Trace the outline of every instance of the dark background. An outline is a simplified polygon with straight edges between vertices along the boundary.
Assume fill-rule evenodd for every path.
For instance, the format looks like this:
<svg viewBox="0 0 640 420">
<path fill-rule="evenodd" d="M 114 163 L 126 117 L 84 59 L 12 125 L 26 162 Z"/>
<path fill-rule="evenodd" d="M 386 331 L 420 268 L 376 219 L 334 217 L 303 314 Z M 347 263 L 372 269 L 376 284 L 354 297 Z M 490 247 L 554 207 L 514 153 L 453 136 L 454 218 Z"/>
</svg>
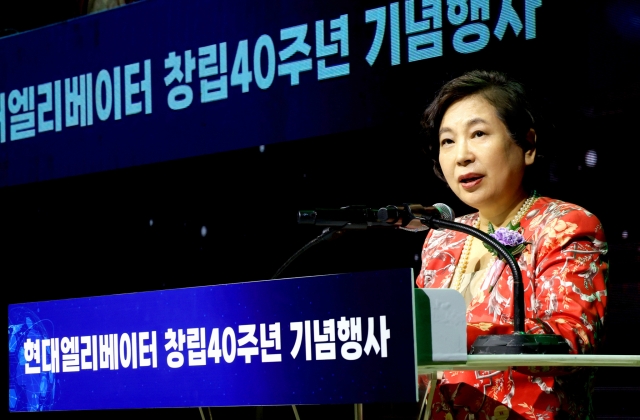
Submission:
<svg viewBox="0 0 640 420">
<path fill-rule="evenodd" d="M 418 119 L 440 84 L 472 68 L 503 70 L 526 84 L 544 113 L 545 123 L 539 137 L 542 166 L 538 192 L 584 206 L 601 218 L 608 238 L 611 264 L 605 341 L 600 351 L 609 354 L 639 354 L 637 332 L 640 328 L 640 232 L 633 221 L 639 151 L 637 120 L 640 109 L 640 4 L 635 1 L 567 1 L 553 3 L 547 0 L 538 11 L 537 39 L 528 41 L 508 30 L 503 41 L 492 40 L 484 51 L 468 55 L 458 55 L 446 41 L 443 57 L 381 70 L 379 90 L 373 97 L 387 102 L 372 128 L 156 164 L 0 189 L 0 248 L 4 279 L 11 293 L 4 294 L 6 304 L 14 303 L 268 279 L 298 249 L 320 233 L 320 228 L 296 225 L 296 210 L 359 204 L 378 206 L 408 202 L 427 204 L 442 202 L 451 205 L 459 215 L 469 212 L 431 171 L 432 164 L 423 152 Z M 420 268 L 418 256 L 426 233 L 371 231 L 349 232 L 338 240 L 323 243 L 305 253 L 282 274 L 287 277 L 405 267 Z M 593 401 L 600 418 L 640 418 L 639 389 L 633 369 L 600 369 Z M 22 31 L 80 15 L 74 2 L 42 2 L 38 14 L 23 2 L 2 6 L 1 28 Z M 364 406 L 367 418 L 398 418 L 411 414 L 413 407 Z M 351 407 L 301 407 L 302 418 L 331 415 L 350 417 Z M 215 408 L 213 416 L 253 418 L 260 414 L 249 408 Z M 294 418 L 288 407 L 265 407 L 263 418 Z M 135 411 L 97 413 L 64 413 L 65 418 L 141 414 Z M 195 409 L 157 412 L 187 418 L 200 418 Z M 590 168 L 585 159 L 588 150 L 596 153 L 597 163 Z M 255 123 L 254 115 L 238 116 L 238 124 Z M 497 16 L 500 2 L 492 2 L 492 22 Z M 42 413 L 46 417 L 61 417 L 55 413 Z M 379 57 L 388 57 L 384 45 Z"/>
</svg>

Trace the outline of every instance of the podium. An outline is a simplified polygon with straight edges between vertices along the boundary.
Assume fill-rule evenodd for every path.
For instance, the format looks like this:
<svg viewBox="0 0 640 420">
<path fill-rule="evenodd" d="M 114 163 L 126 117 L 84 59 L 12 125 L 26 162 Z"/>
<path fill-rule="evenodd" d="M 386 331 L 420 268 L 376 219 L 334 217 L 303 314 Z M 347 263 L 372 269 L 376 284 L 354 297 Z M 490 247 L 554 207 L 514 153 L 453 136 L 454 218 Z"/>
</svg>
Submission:
<svg viewBox="0 0 640 420">
<path fill-rule="evenodd" d="M 393 270 L 264 281 L 10 305 L 8 309 L 9 329 L 9 411 L 91 410 L 137 408 L 325 404 L 357 404 L 377 402 L 418 402 L 417 374 L 427 374 L 433 381 L 438 370 L 499 369 L 514 365 L 640 366 L 640 356 L 467 356 L 464 301 L 457 291 L 414 289 L 412 269 Z"/>
</svg>

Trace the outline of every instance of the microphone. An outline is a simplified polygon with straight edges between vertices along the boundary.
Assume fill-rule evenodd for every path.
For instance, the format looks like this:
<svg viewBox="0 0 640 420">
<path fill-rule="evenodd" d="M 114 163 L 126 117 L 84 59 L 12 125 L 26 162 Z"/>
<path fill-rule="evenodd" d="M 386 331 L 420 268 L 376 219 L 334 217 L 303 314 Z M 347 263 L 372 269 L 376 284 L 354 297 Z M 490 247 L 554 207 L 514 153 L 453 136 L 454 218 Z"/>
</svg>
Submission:
<svg viewBox="0 0 640 420">
<path fill-rule="evenodd" d="M 400 206 L 387 206 L 379 209 L 375 209 L 360 205 L 343 207 L 338 209 L 299 210 L 298 215 L 298 224 L 312 224 L 318 226 L 336 227 L 342 229 L 392 228 L 400 228 L 413 231 L 428 230 L 427 226 L 423 225 L 422 219 L 438 218 L 445 220 L 453 220 L 455 216 L 453 210 L 445 204 L 437 203 L 430 207 L 426 207 L 418 204 L 404 204 Z"/>
<path fill-rule="evenodd" d="M 388 206 L 379 209 L 377 215 L 378 219 L 394 226 L 406 226 L 408 217 L 410 223 L 412 219 L 422 219 L 427 217 L 432 218 L 437 218 L 450 221 L 455 219 L 455 215 L 453 209 L 447 205 L 442 203 L 437 203 L 432 206 L 425 207 L 419 204 L 405 204 L 402 206 Z"/>
<path fill-rule="evenodd" d="M 312 224 L 318 226 L 334 227 L 345 229 L 366 229 L 370 227 L 387 225 L 380 222 L 377 217 L 377 210 L 360 205 L 353 205 L 334 209 L 299 210 L 297 219 L 299 224 Z"/>
</svg>

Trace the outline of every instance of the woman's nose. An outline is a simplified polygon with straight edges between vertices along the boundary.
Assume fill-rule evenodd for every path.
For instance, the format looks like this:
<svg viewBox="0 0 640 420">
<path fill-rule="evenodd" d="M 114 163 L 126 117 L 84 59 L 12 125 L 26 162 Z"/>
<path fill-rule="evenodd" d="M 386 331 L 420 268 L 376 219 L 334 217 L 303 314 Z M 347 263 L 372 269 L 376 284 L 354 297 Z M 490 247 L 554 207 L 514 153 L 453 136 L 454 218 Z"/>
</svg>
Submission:
<svg viewBox="0 0 640 420">
<path fill-rule="evenodd" d="M 457 164 L 460 165 L 465 166 L 470 163 L 474 161 L 474 156 L 471 150 L 470 150 L 468 142 L 464 140 L 457 142 L 457 148 L 456 153 L 457 151 L 456 160 Z"/>
</svg>

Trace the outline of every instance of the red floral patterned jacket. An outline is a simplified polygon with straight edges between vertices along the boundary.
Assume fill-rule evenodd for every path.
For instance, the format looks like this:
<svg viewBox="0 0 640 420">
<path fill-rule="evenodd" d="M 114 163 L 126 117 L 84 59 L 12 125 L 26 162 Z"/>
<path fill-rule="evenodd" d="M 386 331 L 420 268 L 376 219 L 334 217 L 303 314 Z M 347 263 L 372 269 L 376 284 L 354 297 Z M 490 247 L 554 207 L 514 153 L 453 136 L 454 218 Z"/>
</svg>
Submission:
<svg viewBox="0 0 640 420">
<path fill-rule="evenodd" d="M 526 242 L 531 242 L 517 260 L 522 271 L 525 294 L 525 328 L 528 333 L 546 333 L 562 335 L 570 345 L 572 353 L 593 353 L 598 342 L 606 307 L 606 285 L 608 266 L 606 260 L 607 246 L 601 224 L 595 216 L 579 206 L 543 197 L 537 200 L 520 222 Z M 434 419 L 515 419 L 592 418 L 589 387 L 594 374 L 592 370 L 584 368 L 563 376 L 529 376 L 510 369 L 503 372 L 475 371 L 459 371 L 445 372 L 443 380 L 439 382 L 432 409 Z M 478 335 L 497 334 L 509 334 L 513 332 L 512 273 L 499 259 L 488 271 L 480 291 L 472 300 L 467 309 L 468 350 Z M 422 268 L 416 280 L 419 288 L 449 288 L 466 238 L 465 234 L 447 230 L 432 230 L 427 237 L 422 252 Z M 477 213 L 457 218 L 458 222 L 473 225 L 478 217 Z"/>
</svg>

